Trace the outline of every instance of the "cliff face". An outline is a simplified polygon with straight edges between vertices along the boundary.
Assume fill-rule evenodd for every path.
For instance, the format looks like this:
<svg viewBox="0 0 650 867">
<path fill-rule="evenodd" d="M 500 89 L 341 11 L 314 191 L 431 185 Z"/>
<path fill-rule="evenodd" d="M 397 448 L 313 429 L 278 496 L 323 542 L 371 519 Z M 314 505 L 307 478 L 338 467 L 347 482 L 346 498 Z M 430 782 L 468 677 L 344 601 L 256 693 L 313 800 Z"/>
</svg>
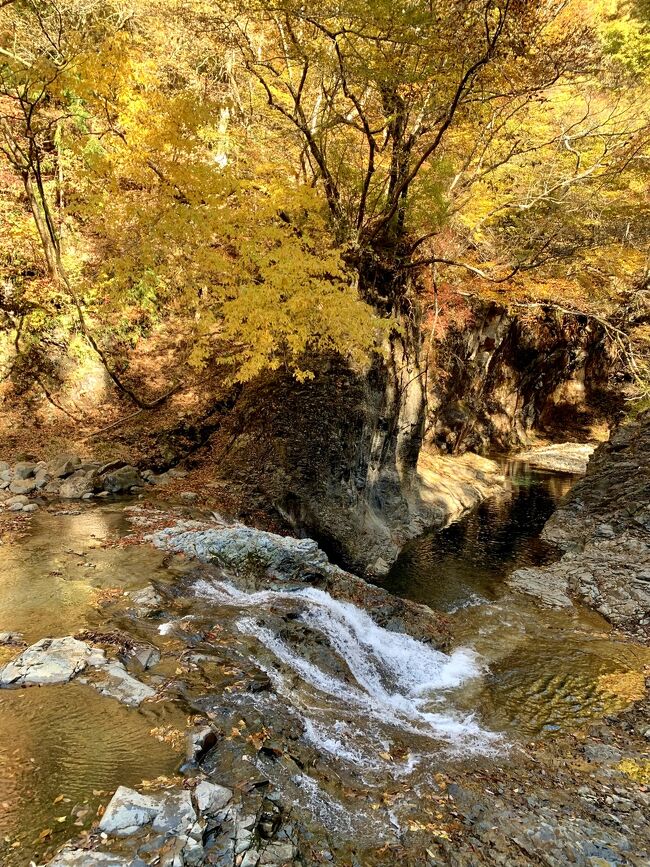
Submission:
<svg viewBox="0 0 650 867">
<path fill-rule="evenodd" d="M 405 542 L 432 527 L 445 525 L 500 488 L 497 465 L 479 462 L 476 455 L 518 447 L 536 433 L 564 440 L 587 438 L 590 427 L 614 412 L 609 361 L 599 329 L 574 317 L 536 316 L 532 318 L 515 317 L 494 303 L 474 302 L 464 327 L 448 328 L 432 346 L 429 369 L 424 371 L 427 394 L 427 414 L 424 444 L 416 471 L 405 476 L 386 453 L 389 445 L 414 420 L 393 414 L 379 363 L 366 376 L 355 374 L 340 359 L 319 360 L 315 378 L 299 384 L 287 374 L 271 374 L 245 387 L 233 415 L 226 418 L 213 443 L 220 474 L 249 488 L 248 499 L 275 510 L 293 529 L 314 537 L 333 558 L 354 570 L 381 575 L 391 564 Z"/>
<path fill-rule="evenodd" d="M 588 439 L 594 425 L 606 424 L 621 411 L 620 385 L 612 371 L 613 363 L 602 328 L 586 318 L 559 314 L 553 311 L 523 310 L 515 315 L 496 303 L 471 299 L 468 303 L 468 322 L 448 328 L 444 338 L 434 349 L 429 378 L 427 441 L 440 450 L 457 453 L 468 450 L 484 453 L 490 450 L 513 450 L 527 444 L 535 433 L 551 439 Z"/>
<path fill-rule="evenodd" d="M 650 638 L 650 412 L 645 412 L 633 421 L 619 427 L 609 442 L 599 446 L 589 464 L 587 474 L 573 488 L 565 504 L 555 512 L 544 528 L 543 536 L 565 553 L 557 562 L 540 569 L 524 569 L 513 574 L 510 583 L 515 589 L 537 597 L 547 604 L 566 607 L 574 600 L 592 607 L 613 623 L 642 638 Z"/>
</svg>

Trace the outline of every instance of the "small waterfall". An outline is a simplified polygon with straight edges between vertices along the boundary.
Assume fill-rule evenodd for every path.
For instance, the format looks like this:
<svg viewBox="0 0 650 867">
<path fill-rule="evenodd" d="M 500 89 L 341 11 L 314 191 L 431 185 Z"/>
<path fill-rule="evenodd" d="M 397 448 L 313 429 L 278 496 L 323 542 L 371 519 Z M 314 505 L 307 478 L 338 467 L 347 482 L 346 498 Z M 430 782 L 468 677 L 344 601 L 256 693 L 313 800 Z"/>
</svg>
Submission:
<svg viewBox="0 0 650 867">
<path fill-rule="evenodd" d="M 268 674 L 276 693 L 302 717 L 305 738 L 322 751 L 370 771 L 386 766 L 380 756 L 390 754 L 392 741 L 407 736 L 417 739 L 417 750 L 426 754 L 436 748 L 464 754 L 493 752 L 500 744 L 499 736 L 482 728 L 472 714 L 457 712 L 453 706 L 453 690 L 482 673 L 484 667 L 474 650 L 461 648 L 448 655 L 408 635 L 381 628 L 364 610 L 348 602 L 337 600 L 322 590 L 307 588 L 293 592 L 268 590 L 246 593 L 228 583 L 199 580 L 194 585 L 194 594 L 222 606 L 235 607 L 241 611 L 236 625 L 241 634 L 255 639 L 259 649 L 256 663 Z M 305 627 L 324 648 L 337 665 L 321 664 L 321 658 L 309 659 L 302 642 Z M 272 613 L 277 617 L 278 611 L 289 615 L 287 629 L 274 628 Z M 299 624 L 303 630 L 294 643 L 290 641 L 291 624 Z M 401 771 L 419 761 L 412 750 Z"/>
</svg>

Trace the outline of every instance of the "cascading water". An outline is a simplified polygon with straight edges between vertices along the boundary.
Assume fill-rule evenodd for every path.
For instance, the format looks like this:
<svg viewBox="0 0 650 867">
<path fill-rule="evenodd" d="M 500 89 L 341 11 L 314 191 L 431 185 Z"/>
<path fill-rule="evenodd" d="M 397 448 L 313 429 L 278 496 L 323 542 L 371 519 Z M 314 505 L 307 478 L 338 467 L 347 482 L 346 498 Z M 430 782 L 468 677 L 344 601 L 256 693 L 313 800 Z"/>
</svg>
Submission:
<svg viewBox="0 0 650 867">
<path fill-rule="evenodd" d="M 472 714 L 454 710 L 452 691 L 483 673 L 485 667 L 472 649 L 458 648 L 449 656 L 410 636 L 382 628 L 364 611 L 349 602 L 339 601 L 320 589 L 308 588 L 292 592 L 266 590 L 247 594 L 227 582 L 199 580 L 192 587 L 196 597 L 238 610 L 236 626 L 241 634 L 257 639 L 257 664 L 267 674 L 275 689 L 303 720 L 305 738 L 326 753 L 370 771 L 386 764 L 378 756 L 391 753 L 391 742 L 406 734 L 428 752 L 437 749 L 464 755 L 492 752 L 504 743 L 499 736 L 481 727 Z M 316 645 L 324 642 L 327 652 L 320 654 L 317 662 L 307 657 L 299 639 L 293 641 L 285 623 L 302 625 L 311 634 Z M 272 628 L 264 622 L 268 612 L 281 612 L 288 620 L 280 620 L 280 627 Z M 403 773 L 416 761 L 411 753 L 402 762 Z"/>
</svg>

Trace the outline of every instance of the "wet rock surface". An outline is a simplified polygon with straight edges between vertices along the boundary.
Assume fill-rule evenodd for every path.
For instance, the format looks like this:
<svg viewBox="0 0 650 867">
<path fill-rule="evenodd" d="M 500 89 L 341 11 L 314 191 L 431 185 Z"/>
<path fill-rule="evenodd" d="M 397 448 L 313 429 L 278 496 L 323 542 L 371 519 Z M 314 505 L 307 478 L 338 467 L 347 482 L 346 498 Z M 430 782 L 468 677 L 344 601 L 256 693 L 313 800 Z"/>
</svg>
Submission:
<svg viewBox="0 0 650 867">
<path fill-rule="evenodd" d="M 69 636 L 61 638 L 44 639 L 29 647 L 0 670 L 0 688 L 5 688 L 66 683 L 79 675 L 80 682 L 91 684 L 101 693 L 112 697 L 129 706 L 138 706 L 145 700 L 155 695 L 155 690 L 129 674 L 121 662 L 107 658 L 103 650 Z"/>
<path fill-rule="evenodd" d="M 592 607 L 612 623 L 646 640 L 650 635 L 650 416 L 647 411 L 637 419 L 619 428 L 608 443 L 601 445 L 591 458 L 586 476 L 576 484 L 565 502 L 552 516 L 543 530 L 543 538 L 557 546 L 564 554 L 558 561 L 540 569 L 525 569 L 514 573 L 511 582 L 513 587 L 551 605 L 566 605 L 572 599 Z"/>
</svg>

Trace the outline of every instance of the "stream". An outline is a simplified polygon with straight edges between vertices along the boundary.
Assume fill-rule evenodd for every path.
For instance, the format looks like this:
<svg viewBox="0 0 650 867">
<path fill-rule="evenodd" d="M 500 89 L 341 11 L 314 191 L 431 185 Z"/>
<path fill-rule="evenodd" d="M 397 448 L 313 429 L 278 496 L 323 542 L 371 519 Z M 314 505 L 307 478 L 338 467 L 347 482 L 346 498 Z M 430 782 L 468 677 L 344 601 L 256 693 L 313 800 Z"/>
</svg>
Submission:
<svg viewBox="0 0 650 867">
<path fill-rule="evenodd" d="M 0 861 L 8 867 L 22 867 L 46 857 L 67 839 L 87 830 L 118 784 L 139 788 L 158 778 L 179 778 L 185 752 L 184 734 L 197 717 L 211 719 L 233 733 L 207 755 L 203 769 L 231 787 L 269 778 L 295 809 L 306 810 L 326 831 L 377 840 L 403 826 L 404 816 L 418 814 L 418 799 L 429 797 L 433 771 L 459 763 L 505 761 L 513 744 L 575 729 L 629 703 L 613 686 L 618 675 L 639 670 L 650 661 L 649 651 L 614 637 L 608 624 L 591 611 L 546 611 L 509 592 L 504 579 L 515 568 L 549 562 L 557 553 L 538 538 L 541 527 L 573 482 L 567 475 L 541 472 L 513 461 L 504 464 L 510 491 L 483 504 L 463 521 L 409 543 L 382 585 L 392 593 L 448 613 L 454 641 L 449 653 L 375 624 L 367 613 L 316 588 L 261 589 L 236 582 L 146 545 L 123 543 L 133 529 L 122 501 L 43 511 L 32 518 L 23 537 L 0 547 L 0 631 L 20 631 L 28 645 L 46 636 L 72 635 L 80 630 L 121 631 L 158 646 L 162 660 L 140 676 L 157 690 L 156 698 L 132 709 L 80 683 L 0 691 Z M 166 600 L 160 610 L 133 613 L 127 594 L 153 584 Z M 17 655 L 16 647 L 0 647 L 0 664 Z"/>
</svg>

